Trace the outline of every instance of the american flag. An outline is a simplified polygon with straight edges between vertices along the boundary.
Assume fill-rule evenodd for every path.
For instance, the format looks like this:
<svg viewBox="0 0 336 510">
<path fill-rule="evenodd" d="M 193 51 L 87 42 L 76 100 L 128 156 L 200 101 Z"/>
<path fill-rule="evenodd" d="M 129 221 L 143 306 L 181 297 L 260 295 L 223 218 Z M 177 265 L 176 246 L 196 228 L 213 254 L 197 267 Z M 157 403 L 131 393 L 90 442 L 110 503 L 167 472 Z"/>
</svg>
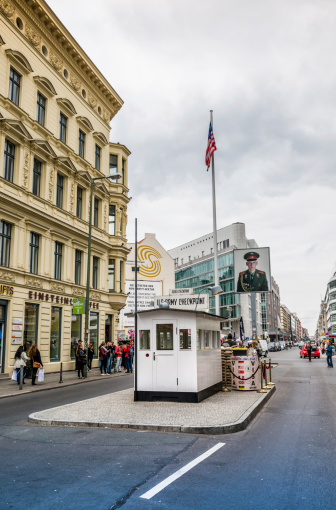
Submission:
<svg viewBox="0 0 336 510">
<path fill-rule="evenodd" d="M 213 132 L 211 123 L 210 121 L 208 137 L 208 142 L 206 151 L 205 162 L 207 167 L 207 171 L 208 171 L 213 153 L 217 150 L 216 146 Z"/>
</svg>

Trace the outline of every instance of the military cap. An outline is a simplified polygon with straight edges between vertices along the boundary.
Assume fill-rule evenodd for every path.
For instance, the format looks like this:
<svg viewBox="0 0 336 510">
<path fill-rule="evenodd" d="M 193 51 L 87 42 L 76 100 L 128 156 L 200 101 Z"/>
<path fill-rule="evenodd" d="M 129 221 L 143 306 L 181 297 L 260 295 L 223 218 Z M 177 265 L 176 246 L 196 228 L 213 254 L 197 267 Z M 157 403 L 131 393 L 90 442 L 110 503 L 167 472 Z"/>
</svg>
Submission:
<svg viewBox="0 0 336 510">
<path fill-rule="evenodd" d="M 254 261 L 258 259 L 259 258 L 259 254 L 256 252 L 249 252 L 244 255 L 244 259 L 248 261 Z"/>
</svg>

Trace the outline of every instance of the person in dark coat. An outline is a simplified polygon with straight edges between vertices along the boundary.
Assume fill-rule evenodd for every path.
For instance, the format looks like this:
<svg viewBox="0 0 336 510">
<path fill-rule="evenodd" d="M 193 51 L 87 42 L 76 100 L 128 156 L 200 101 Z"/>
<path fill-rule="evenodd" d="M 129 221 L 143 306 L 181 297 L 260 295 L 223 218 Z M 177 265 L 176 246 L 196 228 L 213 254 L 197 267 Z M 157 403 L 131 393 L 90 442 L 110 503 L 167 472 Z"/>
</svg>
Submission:
<svg viewBox="0 0 336 510">
<path fill-rule="evenodd" d="M 36 385 L 36 379 L 37 373 L 40 367 L 44 367 L 41 358 L 40 352 L 38 349 L 36 344 L 35 344 L 30 348 L 29 353 L 29 357 L 31 361 L 32 371 L 32 385 Z"/>
<path fill-rule="evenodd" d="M 92 362 L 94 354 L 94 350 L 93 343 L 89 343 L 88 348 L 88 370 L 91 370 L 92 366 Z"/>
<path fill-rule="evenodd" d="M 85 378 L 84 375 L 84 367 L 86 364 L 86 356 L 82 343 L 82 341 L 78 341 L 78 344 L 76 354 L 77 364 L 78 378 Z"/>
<path fill-rule="evenodd" d="M 312 343 L 308 342 L 306 348 L 308 354 L 309 362 L 311 362 L 311 350 L 312 352 L 311 344 Z"/>
<path fill-rule="evenodd" d="M 332 346 L 330 343 L 330 341 L 328 341 L 327 352 L 327 365 L 329 368 L 333 368 L 332 355 L 333 355 Z"/>
</svg>

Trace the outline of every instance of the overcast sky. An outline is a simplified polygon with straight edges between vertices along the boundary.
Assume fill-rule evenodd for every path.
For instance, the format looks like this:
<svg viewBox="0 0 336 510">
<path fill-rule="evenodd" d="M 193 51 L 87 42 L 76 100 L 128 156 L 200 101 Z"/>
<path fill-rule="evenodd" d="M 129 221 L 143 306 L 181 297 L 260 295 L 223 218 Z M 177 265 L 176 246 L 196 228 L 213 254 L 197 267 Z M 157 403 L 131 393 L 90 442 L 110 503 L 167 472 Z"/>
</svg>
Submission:
<svg viewBox="0 0 336 510">
<path fill-rule="evenodd" d="M 259 246 L 270 246 L 272 274 L 280 287 L 281 302 L 298 315 L 310 334 L 314 334 L 321 299 L 325 294 L 327 282 L 335 270 L 336 249 L 334 200 L 336 184 L 336 71 L 334 54 L 336 45 L 336 4 L 334 0 L 94 0 L 49 0 L 48 4 L 126 103 L 112 122 L 111 141 L 125 144 L 132 153 L 129 159 L 129 182 L 131 201 L 129 209 L 128 240 L 134 241 L 134 218 L 138 217 L 138 239 L 146 232 L 153 232 L 166 250 L 212 231 L 211 173 L 207 171 L 204 163 L 210 108 L 214 113 L 214 132 L 217 148 L 215 155 L 218 229 L 237 221 L 245 223 L 247 236 L 255 239 Z"/>
</svg>

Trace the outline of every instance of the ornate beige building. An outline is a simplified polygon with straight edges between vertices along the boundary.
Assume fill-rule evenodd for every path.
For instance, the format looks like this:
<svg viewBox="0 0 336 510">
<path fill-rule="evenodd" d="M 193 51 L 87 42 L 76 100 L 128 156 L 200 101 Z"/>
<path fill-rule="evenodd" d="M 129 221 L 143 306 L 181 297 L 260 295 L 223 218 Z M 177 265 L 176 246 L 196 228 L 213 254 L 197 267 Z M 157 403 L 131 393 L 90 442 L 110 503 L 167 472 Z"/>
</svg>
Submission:
<svg viewBox="0 0 336 510">
<path fill-rule="evenodd" d="M 14 355 L 18 345 L 24 342 L 37 342 L 46 371 L 58 371 L 61 360 L 65 370 L 74 368 L 74 343 L 84 336 L 84 315 L 74 313 L 72 299 L 85 296 L 88 242 L 90 188 L 91 178 L 119 173 L 122 177 L 112 182 L 106 179 L 95 181 L 93 190 L 90 313 L 90 340 L 94 342 L 96 355 L 98 344 L 107 337 L 115 341 L 115 319 L 126 301 L 125 284 L 125 265 L 127 257 L 126 234 L 128 195 L 128 149 L 123 145 L 109 142 L 110 122 L 122 106 L 123 101 L 43 0 L 0 0 L 0 339 L 0 372 L 9 373 L 14 363 Z"/>
</svg>

